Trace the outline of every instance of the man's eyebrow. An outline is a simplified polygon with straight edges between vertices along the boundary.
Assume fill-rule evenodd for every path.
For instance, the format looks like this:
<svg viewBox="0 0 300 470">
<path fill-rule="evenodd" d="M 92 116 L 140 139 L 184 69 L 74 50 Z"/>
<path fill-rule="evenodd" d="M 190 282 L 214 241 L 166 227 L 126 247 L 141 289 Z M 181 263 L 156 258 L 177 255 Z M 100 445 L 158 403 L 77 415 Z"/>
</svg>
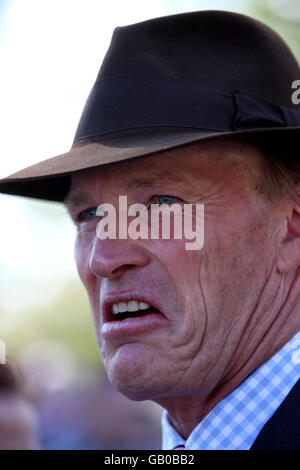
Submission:
<svg viewBox="0 0 300 470">
<path fill-rule="evenodd" d="M 91 198 L 87 193 L 80 191 L 70 191 L 65 198 L 63 202 L 64 204 L 67 208 L 74 207 L 75 207 L 81 204 L 88 203 L 86 204 L 92 203 L 92 199 Z"/>
<path fill-rule="evenodd" d="M 183 180 L 177 176 L 173 173 L 164 171 L 164 172 L 157 173 L 152 175 L 148 177 L 139 177 L 129 181 L 126 186 L 129 189 L 137 187 L 138 188 L 150 188 L 154 186 L 155 184 L 164 183 L 174 182 L 178 183 L 178 182 Z"/>
<path fill-rule="evenodd" d="M 126 185 L 126 189 L 139 188 L 152 188 L 155 184 L 164 183 L 175 182 L 177 183 L 183 180 L 171 172 L 163 171 L 162 172 L 154 174 L 148 177 L 138 177 L 130 180 Z M 82 191 L 71 191 L 67 195 L 63 201 L 64 205 L 68 208 L 75 207 L 82 204 L 88 204 L 92 203 L 92 199 L 89 194 Z"/>
</svg>

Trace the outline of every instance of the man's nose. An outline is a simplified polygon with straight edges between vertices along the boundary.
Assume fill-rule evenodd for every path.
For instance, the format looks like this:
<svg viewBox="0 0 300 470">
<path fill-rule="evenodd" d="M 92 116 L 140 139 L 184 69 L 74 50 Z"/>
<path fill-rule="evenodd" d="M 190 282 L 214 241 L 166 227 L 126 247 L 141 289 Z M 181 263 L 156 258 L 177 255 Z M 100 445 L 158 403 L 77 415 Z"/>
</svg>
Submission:
<svg viewBox="0 0 300 470">
<path fill-rule="evenodd" d="M 109 239 L 101 240 L 97 239 L 94 244 L 90 257 L 89 264 L 89 268 L 95 276 L 104 278 L 115 277 L 123 273 L 127 270 L 145 266 L 150 260 L 149 256 L 143 248 L 137 244 L 137 242 L 130 240 Z"/>
</svg>

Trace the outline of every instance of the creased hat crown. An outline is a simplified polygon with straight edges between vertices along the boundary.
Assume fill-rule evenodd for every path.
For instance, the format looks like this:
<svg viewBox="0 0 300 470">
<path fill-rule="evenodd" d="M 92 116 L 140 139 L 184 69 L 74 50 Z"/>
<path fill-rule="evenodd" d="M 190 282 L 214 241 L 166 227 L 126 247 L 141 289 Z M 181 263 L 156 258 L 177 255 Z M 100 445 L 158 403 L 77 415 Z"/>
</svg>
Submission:
<svg viewBox="0 0 300 470">
<path fill-rule="evenodd" d="M 297 107 L 291 100 L 291 85 L 294 80 L 300 79 L 298 63 L 288 46 L 277 33 L 262 22 L 241 14 L 222 11 L 201 11 L 158 18 L 115 29 L 110 46 L 105 57 L 97 79 L 109 78 L 135 74 L 148 74 L 173 78 L 181 78 L 201 81 L 223 88 L 237 89 L 260 97 L 277 105 Z"/>
</svg>

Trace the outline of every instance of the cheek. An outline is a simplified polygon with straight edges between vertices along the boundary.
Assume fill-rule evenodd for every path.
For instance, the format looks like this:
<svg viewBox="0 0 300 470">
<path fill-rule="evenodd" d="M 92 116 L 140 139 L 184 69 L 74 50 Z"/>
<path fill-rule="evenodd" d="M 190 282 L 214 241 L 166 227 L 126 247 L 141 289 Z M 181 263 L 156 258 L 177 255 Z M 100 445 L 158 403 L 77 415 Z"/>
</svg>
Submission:
<svg viewBox="0 0 300 470">
<path fill-rule="evenodd" d="M 89 299 L 92 310 L 94 317 L 97 310 L 98 302 L 97 296 L 99 289 L 97 289 L 97 279 L 90 270 L 89 265 L 92 247 L 92 243 L 85 238 L 79 233 L 76 240 L 75 247 L 75 260 L 78 273 L 81 280 L 88 294 Z"/>
<path fill-rule="evenodd" d="M 167 277 L 171 280 L 173 289 L 176 294 L 176 305 L 181 313 L 174 316 L 174 321 L 177 325 L 176 335 L 173 338 L 173 349 L 181 348 L 181 354 L 185 354 L 189 357 L 193 357 L 198 351 L 201 346 L 203 336 L 207 322 L 206 315 L 205 304 L 201 287 L 199 283 L 199 273 L 202 260 L 202 250 L 185 250 L 185 241 L 171 241 L 166 244 L 162 243 L 161 246 L 163 248 L 159 254 L 159 258 L 167 273 Z"/>
<path fill-rule="evenodd" d="M 199 281 L 202 285 L 206 304 L 209 311 L 213 313 L 217 322 L 220 321 L 220 325 L 226 321 L 235 321 L 234 312 L 236 316 L 236 321 L 240 321 L 237 312 L 244 311 L 246 317 L 246 300 L 250 303 L 249 308 L 256 302 L 259 292 L 266 281 L 271 270 L 274 256 L 269 230 L 266 224 L 268 215 L 261 213 L 247 214 L 246 208 L 239 210 L 239 217 L 236 213 L 228 214 L 218 220 L 214 218 L 208 219 L 205 241 L 199 274 Z M 211 314 L 209 321 L 213 321 Z"/>
<path fill-rule="evenodd" d="M 87 244 L 83 239 L 80 233 L 77 236 L 75 246 L 75 259 L 77 270 L 81 280 L 86 287 L 88 276 L 89 278 L 89 268 L 88 270 L 89 262 L 89 256 L 90 250 Z"/>
</svg>

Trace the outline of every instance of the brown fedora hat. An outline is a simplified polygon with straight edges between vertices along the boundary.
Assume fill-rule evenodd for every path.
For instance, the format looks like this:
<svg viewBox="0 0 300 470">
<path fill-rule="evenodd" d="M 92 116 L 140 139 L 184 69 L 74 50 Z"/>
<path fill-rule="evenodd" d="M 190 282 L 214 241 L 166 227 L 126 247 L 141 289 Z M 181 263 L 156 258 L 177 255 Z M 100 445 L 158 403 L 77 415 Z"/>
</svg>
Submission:
<svg viewBox="0 0 300 470">
<path fill-rule="evenodd" d="M 115 29 L 112 40 L 82 114 L 71 151 L 30 166 L 0 181 L 0 192 L 62 202 L 68 191 L 71 174 L 81 170 L 149 155 L 175 148 L 204 140 L 224 138 L 243 138 L 285 142 L 290 148 L 300 138 L 300 104 L 292 103 L 293 83 L 300 78 L 299 65 L 289 48 L 279 35 L 263 23 L 244 15 L 222 11 L 202 11 L 162 17 Z"/>
</svg>

